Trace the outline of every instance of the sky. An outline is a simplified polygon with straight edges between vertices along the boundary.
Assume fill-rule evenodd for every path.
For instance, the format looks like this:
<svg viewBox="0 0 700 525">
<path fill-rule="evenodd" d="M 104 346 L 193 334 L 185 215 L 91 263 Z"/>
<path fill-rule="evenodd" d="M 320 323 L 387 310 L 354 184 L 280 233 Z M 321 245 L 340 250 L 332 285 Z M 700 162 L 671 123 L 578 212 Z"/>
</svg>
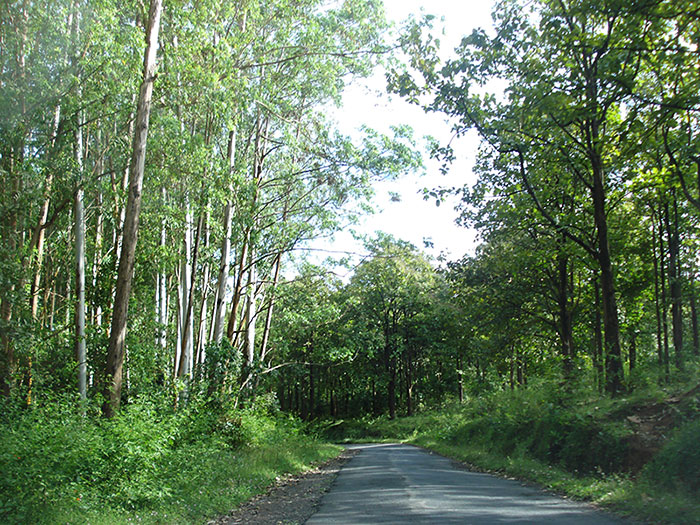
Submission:
<svg viewBox="0 0 700 525">
<path fill-rule="evenodd" d="M 452 142 L 457 158 L 446 175 L 441 174 L 439 161 L 431 160 L 427 151 L 423 151 L 424 173 L 408 173 L 393 181 L 386 181 L 375 184 L 374 214 L 364 217 L 353 229 L 362 234 L 372 235 L 376 231 L 382 231 L 412 243 L 434 257 L 442 254 L 449 260 L 455 260 L 466 254 L 473 254 L 476 246 L 476 232 L 454 224 L 458 214 L 455 210 L 456 198 L 444 202 L 438 207 L 433 200 L 423 200 L 423 188 L 463 186 L 475 182 L 472 167 L 478 147 L 478 139 L 475 134 Z M 423 136 L 430 135 L 443 145 L 449 143 L 452 138 L 451 126 L 442 115 L 424 113 L 419 107 L 413 106 L 396 96 L 389 97 L 384 93 L 385 87 L 383 72 L 379 71 L 372 77 L 348 86 L 343 97 L 343 105 L 334 116 L 341 131 L 350 134 L 364 125 L 388 134 L 392 125 L 407 124 L 413 128 L 415 137 L 425 150 Z M 386 17 L 398 26 L 411 14 L 419 15 L 423 13 L 436 15 L 435 30 L 445 29 L 440 38 L 443 57 L 448 57 L 463 37 L 478 27 L 491 27 L 491 0 L 385 0 Z M 354 240 L 349 230 L 337 232 L 332 240 L 314 243 L 313 247 L 317 260 L 323 260 L 327 255 L 338 256 L 340 252 L 363 253 L 362 244 Z M 391 199 L 392 194 L 400 194 L 400 202 Z M 430 241 L 431 246 L 426 247 L 424 241 Z"/>
</svg>

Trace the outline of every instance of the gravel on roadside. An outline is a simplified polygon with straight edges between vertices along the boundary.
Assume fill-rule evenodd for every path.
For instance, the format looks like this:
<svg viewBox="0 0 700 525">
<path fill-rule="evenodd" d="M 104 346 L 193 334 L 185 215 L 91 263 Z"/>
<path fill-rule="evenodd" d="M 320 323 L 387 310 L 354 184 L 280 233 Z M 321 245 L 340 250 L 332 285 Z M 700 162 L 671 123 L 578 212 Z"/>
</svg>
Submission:
<svg viewBox="0 0 700 525">
<path fill-rule="evenodd" d="M 340 455 L 310 470 L 298 475 L 291 475 L 280 479 L 263 494 L 259 495 L 244 503 L 227 515 L 210 521 L 206 525 L 294 525 L 303 524 L 317 509 L 324 494 L 330 487 L 342 467 L 357 451 L 345 449 Z"/>
</svg>

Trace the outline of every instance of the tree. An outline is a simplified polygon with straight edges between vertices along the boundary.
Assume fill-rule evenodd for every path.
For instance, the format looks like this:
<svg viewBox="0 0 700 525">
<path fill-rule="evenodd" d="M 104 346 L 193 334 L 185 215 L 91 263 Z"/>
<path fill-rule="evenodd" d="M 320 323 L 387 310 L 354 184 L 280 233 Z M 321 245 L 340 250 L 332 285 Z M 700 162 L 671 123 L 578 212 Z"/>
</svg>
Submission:
<svg viewBox="0 0 700 525">
<path fill-rule="evenodd" d="M 149 123 L 156 68 L 156 57 L 162 10 L 162 0 L 151 0 L 146 31 L 146 47 L 144 56 L 143 77 L 140 89 L 136 114 L 136 124 L 132 146 L 132 154 L 129 172 L 129 193 L 124 224 L 124 235 L 116 284 L 114 305 L 105 373 L 105 401 L 102 408 L 103 416 L 112 417 L 119 408 L 123 377 L 124 348 L 126 333 L 128 304 L 132 285 L 136 245 L 138 235 Z"/>
<path fill-rule="evenodd" d="M 487 145 L 502 156 L 512 175 L 517 177 L 538 211 L 554 231 L 582 247 L 596 262 L 600 273 L 607 370 L 607 389 L 614 395 L 622 390 L 623 370 L 615 276 L 608 217 L 610 212 L 609 195 L 623 188 L 628 171 L 628 162 L 638 146 L 625 140 L 638 123 L 639 108 L 634 98 L 646 49 L 645 41 L 653 38 L 665 28 L 657 11 L 659 4 L 629 5 L 617 2 L 567 1 L 542 1 L 525 4 L 509 0 L 500 3 L 495 12 L 496 36 L 491 38 L 482 30 L 465 38 L 457 51 L 460 56 L 439 69 L 428 39 L 423 41 L 417 28 L 404 39 L 404 48 L 412 54 L 412 65 L 421 69 L 423 81 L 419 84 L 406 73 L 395 73 L 391 80 L 394 91 L 415 98 L 420 91 L 432 94 L 434 99 L 426 105 L 428 110 L 442 112 L 454 118 L 457 134 L 475 127 Z M 571 211 L 586 213 L 595 229 L 594 244 L 581 234 L 578 224 L 561 221 L 561 213 L 552 209 L 548 201 L 549 189 L 541 176 L 550 174 L 552 158 L 559 173 L 569 180 L 564 187 L 568 200 L 575 204 Z M 505 98 L 483 92 L 483 86 L 496 78 L 506 82 Z M 587 201 L 581 201 L 581 190 L 588 192 Z"/>
</svg>

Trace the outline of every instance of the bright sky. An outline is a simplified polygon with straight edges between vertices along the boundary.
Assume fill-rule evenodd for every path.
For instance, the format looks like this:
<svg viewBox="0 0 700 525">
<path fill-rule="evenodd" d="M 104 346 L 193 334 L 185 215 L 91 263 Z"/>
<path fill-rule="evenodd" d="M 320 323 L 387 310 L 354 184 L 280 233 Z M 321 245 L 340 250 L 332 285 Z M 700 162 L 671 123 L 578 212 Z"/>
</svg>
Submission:
<svg viewBox="0 0 700 525">
<path fill-rule="evenodd" d="M 473 183 L 472 167 L 478 146 L 476 135 L 452 142 L 457 158 L 447 175 L 440 174 L 440 164 L 430 158 L 426 150 L 423 154 L 426 174 L 409 173 L 395 181 L 376 184 L 374 204 L 378 212 L 365 218 L 354 229 L 361 233 L 371 235 L 376 231 L 383 231 L 410 242 L 434 256 L 444 253 L 448 260 L 458 259 L 466 253 L 474 253 L 476 232 L 456 225 L 455 199 L 445 202 L 438 208 L 433 201 L 424 201 L 421 189 L 427 188 L 460 186 Z M 417 140 L 429 134 L 441 144 L 448 144 L 452 138 L 450 127 L 443 116 L 426 113 L 395 96 L 390 99 L 383 94 L 385 84 L 383 72 L 379 72 L 375 77 L 349 87 L 344 95 L 344 105 L 335 116 L 342 132 L 351 133 L 364 124 L 381 132 L 390 133 L 390 125 L 407 124 L 413 127 Z M 411 14 L 427 13 L 436 15 L 435 32 L 444 26 L 444 35 L 440 35 L 443 56 L 449 56 L 461 39 L 475 28 L 492 26 L 491 9 L 493 0 L 385 0 L 387 18 L 398 25 Z M 363 252 L 361 244 L 354 241 L 349 231 L 336 233 L 334 242 L 314 244 L 314 248 L 335 251 Z M 391 201 L 392 192 L 401 195 L 400 202 Z M 433 242 L 433 248 L 424 248 L 424 239 Z M 325 258 L 324 253 L 317 253 L 320 260 Z"/>
</svg>

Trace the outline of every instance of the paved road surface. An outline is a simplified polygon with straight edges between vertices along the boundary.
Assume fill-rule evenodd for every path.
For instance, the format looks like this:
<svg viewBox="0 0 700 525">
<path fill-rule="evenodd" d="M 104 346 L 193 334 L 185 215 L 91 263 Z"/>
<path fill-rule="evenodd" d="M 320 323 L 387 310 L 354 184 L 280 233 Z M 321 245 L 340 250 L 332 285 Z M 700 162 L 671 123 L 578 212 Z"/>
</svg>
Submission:
<svg viewBox="0 0 700 525">
<path fill-rule="evenodd" d="M 307 521 L 307 525 L 350 524 L 367 525 L 380 523 L 471 524 L 528 524 L 619 525 L 623 522 L 587 506 L 559 498 L 516 482 L 456 468 L 450 460 L 412 446 L 392 444 L 351 445 L 360 452 L 344 466 L 330 490 L 323 498 L 319 510 Z"/>
</svg>

